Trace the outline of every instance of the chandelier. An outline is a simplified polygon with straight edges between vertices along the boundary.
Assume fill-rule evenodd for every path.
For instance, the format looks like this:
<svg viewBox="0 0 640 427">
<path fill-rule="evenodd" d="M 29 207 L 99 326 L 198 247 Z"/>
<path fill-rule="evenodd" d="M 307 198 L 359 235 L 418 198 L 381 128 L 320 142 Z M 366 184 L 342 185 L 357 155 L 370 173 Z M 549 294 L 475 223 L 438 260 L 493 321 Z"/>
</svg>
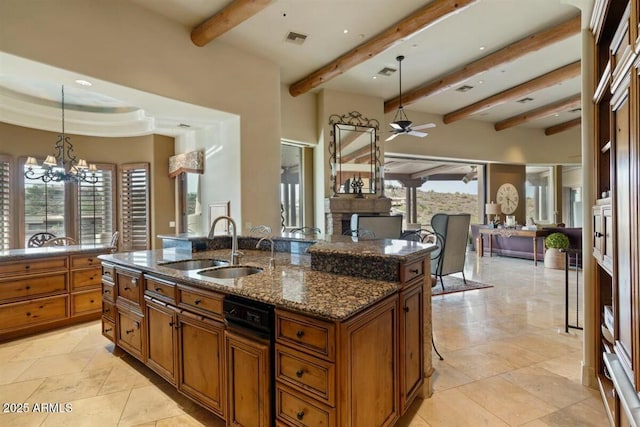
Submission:
<svg viewBox="0 0 640 427">
<path fill-rule="evenodd" d="M 97 167 L 93 164 L 88 164 L 84 159 L 79 159 L 75 156 L 73 146 L 70 141 L 70 137 L 65 135 L 64 105 L 64 84 L 62 87 L 62 132 L 58 135 L 58 139 L 55 145 L 56 155 L 48 155 L 44 161 L 42 167 L 42 171 L 36 172 L 33 168 L 39 168 L 37 161 L 34 157 L 28 157 L 26 163 L 27 169 L 24 173 L 25 178 L 33 180 L 41 180 L 46 183 L 49 182 L 73 182 L 77 183 L 84 182 L 91 184 L 97 183 L 98 179 L 96 175 Z"/>
</svg>

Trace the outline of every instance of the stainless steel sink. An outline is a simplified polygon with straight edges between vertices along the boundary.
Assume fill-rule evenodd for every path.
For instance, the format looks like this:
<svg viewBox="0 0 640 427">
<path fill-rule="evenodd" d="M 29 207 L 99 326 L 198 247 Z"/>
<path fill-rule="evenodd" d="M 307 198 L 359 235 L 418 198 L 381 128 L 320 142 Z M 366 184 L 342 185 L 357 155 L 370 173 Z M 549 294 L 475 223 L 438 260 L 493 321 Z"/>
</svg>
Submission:
<svg viewBox="0 0 640 427">
<path fill-rule="evenodd" d="M 211 267 L 227 266 L 229 262 L 223 260 L 213 259 L 187 259 L 189 260 L 172 261 L 159 264 L 164 267 L 171 268 L 179 270 L 196 270 Z"/>
<path fill-rule="evenodd" d="M 244 277 L 250 275 L 263 272 L 262 268 L 246 266 L 225 266 L 197 272 L 197 274 L 213 278 L 224 279 Z"/>
</svg>

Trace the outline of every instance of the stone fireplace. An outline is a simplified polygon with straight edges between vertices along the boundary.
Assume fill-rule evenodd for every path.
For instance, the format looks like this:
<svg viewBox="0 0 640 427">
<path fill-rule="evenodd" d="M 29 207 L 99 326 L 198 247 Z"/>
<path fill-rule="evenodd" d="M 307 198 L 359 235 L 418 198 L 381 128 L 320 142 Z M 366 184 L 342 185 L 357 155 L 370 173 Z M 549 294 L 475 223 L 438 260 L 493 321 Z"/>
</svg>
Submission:
<svg viewBox="0 0 640 427">
<path fill-rule="evenodd" d="M 340 235 L 344 232 L 350 229 L 350 222 L 352 214 L 385 215 L 389 215 L 391 208 L 391 199 L 387 198 L 379 198 L 375 197 L 358 199 L 359 198 L 337 197 L 325 198 L 325 225 L 326 235 Z"/>
</svg>

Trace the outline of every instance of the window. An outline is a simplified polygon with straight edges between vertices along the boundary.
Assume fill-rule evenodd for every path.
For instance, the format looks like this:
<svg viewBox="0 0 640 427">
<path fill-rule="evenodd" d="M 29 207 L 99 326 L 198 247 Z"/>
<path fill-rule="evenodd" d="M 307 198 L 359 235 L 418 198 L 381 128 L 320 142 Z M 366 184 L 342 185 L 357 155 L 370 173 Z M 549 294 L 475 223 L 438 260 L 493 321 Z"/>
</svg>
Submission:
<svg viewBox="0 0 640 427">
<path fill-rule="evenodd" d="M 149 200 L 149 163 L 138 163 L 136 164 L 121 165 L 119 169 L 120 199 L 120 224 L 119 228 L 121 233 L 121 249 L 126 251 L 145 250 L 150 248 Z"/>
<path fill-rule="evenodd" d="M 72 213 L 66 211 L 66 200 L 68 186 L 63 182 L 45 182 L 41 180 L 34 180 L 23 177 L 24 183 L 24 214 L 23 218 L 24 240 L 24 247 L 28 247 L 28 241 L 31 236 L 38 233 L 47 232 L 59 237 L 65 236 L 73 237 L 68 229 L 65 217 L 72 218 Z M 40 175 L 43 170 L 39 166 L 33 168 L 36 175 Z M 27 170 L 24 166 L 22 170 Z"/>
<path fill-rule="evenodd" d="M 13 195 L 11 182 L 12 164 L 10 157 L 0 155 L 0 250 L 6 250 L 11 249 L 12 237 L 11 233 L 12 227 L 12 222 L 11 222 L 13 206 L 12 205 Z"/>
<path fill-rule="evenodd" d="M 535 222 L 542 223 L 556 223 L 555 213 L 554 196 L 553 167 L 532 167 L 526 166 L 526 218 L 533 218 Z"/>
<path fill-rule="evenodd" d="M 109 244 L 115 228 L 115 202 L 114 176 L 115 166 L 96 165 L 98 169 L 96 176 L 99 180 L 94 184 L 81 182 L 78 187 L 77 208 L 79 224 L 77 235 L 79 244 Z"/>
<path fill-rule="evenodd" d="M 292 228 L 304 226 L 303 208 L 304 204 L 304 194 L 302 185 L 303 179 L 302 171 L 303 169 L 303 147 L 283 143 L 281 146 L 281 168 L 280 183 L 283 227 Z"/>
</svg>

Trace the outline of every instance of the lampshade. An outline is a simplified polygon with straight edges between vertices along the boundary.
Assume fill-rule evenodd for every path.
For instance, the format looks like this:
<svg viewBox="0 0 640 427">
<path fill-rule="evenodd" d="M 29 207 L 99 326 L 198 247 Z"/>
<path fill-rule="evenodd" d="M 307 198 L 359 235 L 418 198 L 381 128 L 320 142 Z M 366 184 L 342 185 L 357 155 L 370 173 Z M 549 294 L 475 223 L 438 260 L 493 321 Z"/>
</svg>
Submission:
<svg viewBox="0 0 640 427">
<path fill-rule="evenodd" d="M 487 215 L 499 215 L 501 212 L 501 207 L 499 204 L 491 202 L 492 203 L 489 203 L 485 204 L 485 211 Z"/>
</svg>

